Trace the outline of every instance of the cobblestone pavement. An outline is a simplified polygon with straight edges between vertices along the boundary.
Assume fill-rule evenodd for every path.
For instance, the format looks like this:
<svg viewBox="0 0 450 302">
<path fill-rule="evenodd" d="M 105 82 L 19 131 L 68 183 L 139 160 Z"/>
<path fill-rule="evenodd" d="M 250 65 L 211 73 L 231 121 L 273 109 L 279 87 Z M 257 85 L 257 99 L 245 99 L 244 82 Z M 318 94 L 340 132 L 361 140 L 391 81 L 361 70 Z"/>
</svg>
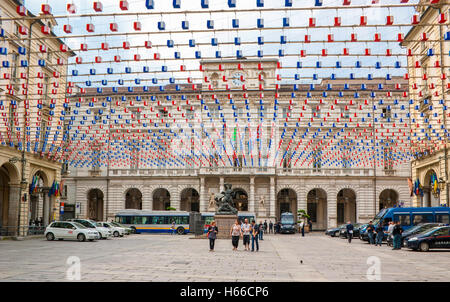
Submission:
<svg viewBox="0 0 450 302">
<path fill-rule="evenodd" d="M 395 251 L 385 245 L 381 247 L 370 246 L 356 238 L 350 245 L 346 240 L 327 237 L 323 234 L 315 233 L 302 238 L 300 235 L 266 235 L 258 253 L 244 252 L 240 241 L 240 251 L 232 252 L 230 240 L 217 240 L 215 253 L 208 252 L 208 240 L 194 239 L 188 235 L 183 236 L 161 235 L 131 235 L 127 237 L 93 242 L 61 241 L 49 242 L 43 239 L 37 239 L 21 241 L 0 241 L 0 281 L 66 281 L 66 272 L 69 267 L 66 263 L 68 256 L 78 256 L 81 261 L 81 281 L 279 281 L 368 281 L 366 273 L 370 266 L 367 262 L 368 257 L 375 256 L 381 260 L 381 281 L 450 281 L 450 250 L 437 250 L 426 253 L 416 252 L 407 249 Z"/>
</svg>

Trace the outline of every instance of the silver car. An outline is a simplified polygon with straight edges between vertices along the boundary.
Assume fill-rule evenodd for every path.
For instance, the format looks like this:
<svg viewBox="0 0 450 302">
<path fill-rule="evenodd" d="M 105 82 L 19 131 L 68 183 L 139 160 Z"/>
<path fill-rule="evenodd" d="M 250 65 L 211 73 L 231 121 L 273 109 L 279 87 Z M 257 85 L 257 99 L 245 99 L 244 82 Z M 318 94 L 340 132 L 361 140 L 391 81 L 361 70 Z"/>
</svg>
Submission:
<svg viewBox="0 0 450 302">
<path fill-rule="evenodd" d="M 56 239 L 60 240 L 67 239 L 77 240 L 81 242 L 88 240 L 91 241 L 98 239 L 100 239 L 100 234 L 94 229 L 90 229 L 76 222 L 56 221 L 48 225 L 44 233 L 45 237 L 50 241 Z"/>
</svg>

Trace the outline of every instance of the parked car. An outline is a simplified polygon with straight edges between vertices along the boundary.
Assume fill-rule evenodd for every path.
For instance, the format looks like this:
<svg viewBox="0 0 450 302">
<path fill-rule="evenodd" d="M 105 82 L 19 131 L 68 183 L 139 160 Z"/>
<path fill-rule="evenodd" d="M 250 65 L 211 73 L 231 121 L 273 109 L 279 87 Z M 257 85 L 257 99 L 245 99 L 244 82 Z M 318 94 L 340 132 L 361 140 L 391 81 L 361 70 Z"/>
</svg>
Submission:
<svg viewBox="0 0 450 302">
<path fill-rule="evenodd" d="M 345 227 L 345 225 L 341 225 L 335 228 L 328 229 L 325 233 L 326 235 L 330 235 L 331 237 L 335 237 L 339 236 L 339 234 L 341 227 Z"/>
<path fill-rule="evenodd" d="M 132 233 L 132 229 L 121 224 L 113 221 L 109 223 L 112 224 L 114 226 L 123 228 L 125 231 L 125 235 L 128 235 Z"/>
<path fill-rule="evenodd" d="M 406 239 L 415 235 L 423 233 L 432 228 L 439 226 L 443 226 L 443 224 L 437 223 L 427 223 L 419 225 L 413 227 L 406 231 L 402 233 L 402 240 L 401 245 L 404 246 L 405 244 Z M 394 245 L 393 244 L 393 236 L 392 234 L 387 236 L 387 244 L 390 246 Z"/>
<path fill-rule="evenodd" d="M 353 233 L 353 238 L 359 238 L 359 230 L 362 225 L 361 223 L 354 223 L 353 226 L 354 226 Z M 342 238 L 347 238 L 347 232 L 346 225 L 344 225 L 340 228 L 339 237 Z"/>
<path fill-rule="evenodd" d="M 450 248 L 450 226 L 438 226 L 440 227 L 435 227 L 425 232 L 409 238 L 406 241 L 406 246 L 411 249 L 415 250 L 419 250 L 425 252 L 429 251 L 429 249 L 434 248 Z"/>
<path fill-rule="evenodd" d="M 69 221 L 76 222 L 77 222 L 88 228 L 92 229 L 96 229 L 100 235 L 100 239 L 107 239 L 112 237 L 112 233 L 110 229 L 101 226 L 97 226 L 95 221 L 90 220 L 86 219 L 69 219 Z"/>
<path fill-rule="evenodd" d="M 79 240 L 77 241 L 84 242 L 87 238 L 87 240 L 92 241 L 98 239 L 100 239 L 100 235 L 98 231 L 91 228 L 88 228 L 79 223 L 75 222 L 61 221 L 56 221 L 48 225 L 44 233 L 47 240 L 51 241 L 55 239 L 61 240 L 66 239 Z"/>
<path fill-rule="evenodd" d="M 108 228 L 112 233 L 114 237 L 123 237 L 125 233 L 125 229 L 124 228 L 115 226 L 108 222 L 97 222 L 96 225 L 97 226 Z"/>
</svg>

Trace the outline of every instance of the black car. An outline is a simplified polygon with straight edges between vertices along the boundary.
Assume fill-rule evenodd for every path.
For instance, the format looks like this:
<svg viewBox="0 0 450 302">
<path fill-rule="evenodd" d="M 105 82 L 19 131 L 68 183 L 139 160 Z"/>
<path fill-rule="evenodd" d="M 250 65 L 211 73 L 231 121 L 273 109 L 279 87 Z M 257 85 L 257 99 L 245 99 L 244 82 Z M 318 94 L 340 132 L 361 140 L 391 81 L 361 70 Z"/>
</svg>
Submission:
<svg viewBox="0 0 450 302">
<path fill-rule="evenodd" d="M 439 226 L 425 232 L 409 238 L 405 241 L 408 248 L 415 250 L 419 250 L 424 252 L 429 251 L 430 248 L 450 248 L 450 226 Z"/>
<path fill-rule="evenodd" d="M 353 224 L 354 229 L 353 230 L 353 238 L 359 238 L 359 233 L 360 227 L 363 225 L 360 223 L 357 223 Z M 341 229 L 340 227 L 339 237 L 342 238 L 347 238 L 347 229 L 345 224 Z"/>
<path fill-rule="evenodd" d="M 401 245 L 404 246 L 405 242 L 406 239 L 415 235 L 423 233 L 435 227 L 439 226 L 443 226 L 443 224 L 437 223 L 426 223 L 424 224 L 420 224 L 411 228 L 406 231 L 402 233 L 402 240 Z M 387 244 L 390 246 L 394 245 L 393 244 L 393 235 L 391 234 L 387 236 Z"/>
<path fill-rule="evenodd" d="M 339 236 L 339 233 L 341 228 L 346 226 L 345 224 L 343 225 L 341 225 L 335 228 L 327 229 L 325 233 L 326 235 L 330 235 L 331 237 L 335 237 Z"/>
</svg>

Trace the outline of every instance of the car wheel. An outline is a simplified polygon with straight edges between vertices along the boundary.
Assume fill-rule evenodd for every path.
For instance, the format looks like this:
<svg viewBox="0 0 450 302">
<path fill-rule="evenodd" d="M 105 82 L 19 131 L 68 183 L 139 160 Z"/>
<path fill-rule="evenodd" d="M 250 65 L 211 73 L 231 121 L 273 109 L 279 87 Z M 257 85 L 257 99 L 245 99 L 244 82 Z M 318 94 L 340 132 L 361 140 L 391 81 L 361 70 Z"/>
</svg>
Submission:
<svg viewBox="0 0 450 302">
<path fill-rule="evenodd" d="M 131 233 L 133 234 L 137 234 L 137 231 L 135 227 L 131 227 Z"/>
<path fill-rule="evenodd" d="M 177 227 L 177 234 L 179 235 L 183 235 L 185 233 L 185 229 L 183 227 L 179 227 L 178 229 Z"/>
<path fill-rule="evenodd" d="M 77 238 L 79 242 L 83 242 L 87 239 L 86 238 L 84 234 L 79 234 L 77 237 Z"/>
<path fill-rule="evenodd" d="M 429 251 L 429 244 L 425 242 L 422 242 L 419 247 L 420 249 L 420 251 L 425 252 Z"/>
<path fill-rule="evenodd" d="M 118 231 L 116 231 L 113 233 L 114 237 L 119 237 L 119 235 L 120 235 Z"/>
<path fill-rule="evenodd" d="M 47 233 L 46 238 L 48 241 L 53 241 L 55 238 L 56 237 L 52 234 L 54 233 Z"/>
</svg>

